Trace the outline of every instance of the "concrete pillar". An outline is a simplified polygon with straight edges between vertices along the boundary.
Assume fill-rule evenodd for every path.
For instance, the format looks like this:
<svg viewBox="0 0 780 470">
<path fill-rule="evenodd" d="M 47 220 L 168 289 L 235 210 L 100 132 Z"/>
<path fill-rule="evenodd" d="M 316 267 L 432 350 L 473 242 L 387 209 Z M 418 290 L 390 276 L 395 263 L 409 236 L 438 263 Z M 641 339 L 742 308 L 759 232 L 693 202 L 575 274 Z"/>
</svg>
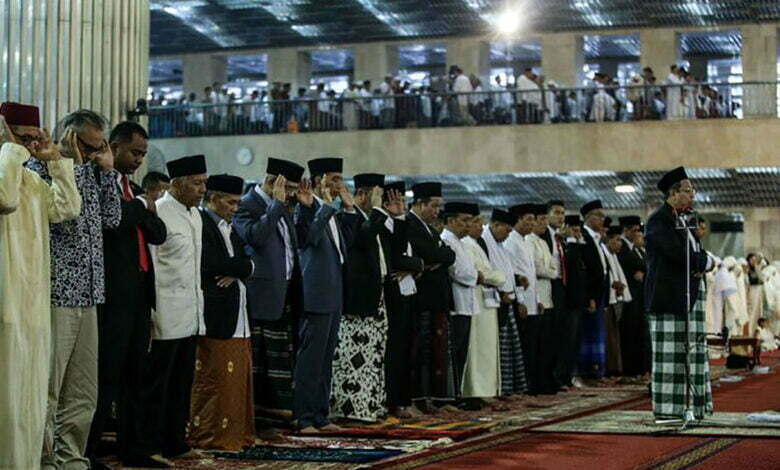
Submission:
<svg viewBox="0 0 780 470">
<path fill-rule="evenodd" d="M 743 89 L 744 96 L 743 100 L 744 115 L 752 117 L 762 116 L 773 117 L 777 116 L 777 106 L 776 102 L 777 92 L 775 83 L 777 79 L 777 25 L 749 25 L 741 28 L 742 40 L 742 65 L 744 82 L 772 82 L 772 84 L 760 85 L 745 85 Z"/>
<path fill-rule="evenodd" d="M 447 42 L 446 63 L 448 71 L 451 65 L 458 65 L 463 71 L 465 75 L 469 76 L 473 74 L 480 78 L 483 84 L 490 83 L 490 43 L 486 41 L 476 38 L 459 38 Z"/>
<path fill-rule="evenodd" d="M 183 68 L 182 73 L 183 89 L 186 93 L 195 92 L 200 100 L 204 97 L 204 87 L 211 86 L 215 82 L 219 82 L 223 84 L 228 80 L 227 67 L 227 56 L 213 54 L 202 53 L 200 54 L 189 54 L 182 57 Z"/>
<path fill-rule="evenodd" d="M 554 80 L 562 87 L 576 87 L 579 83 L 578 77 L 580 76 L 584 62 L 583 40 L 581 35 L 570 33 L 555 33 L 543 35 L 542 40 L 542 71 L 548 80 Z"/>
<path fill-rule="evenodd" d="M 135 106 L 135 100 L 146 97 L 148 84 L 149 39 L 149 0 L 128 1 L 102 0 L 79 1 L 65 0 L 15 0 L 0 2 L 0 101 L 17 101 L 34 104 L 40 107 L 43 126 L 53 129 L 57 121 L 70 112 L 80 108 L 89 108 L 101 113 L 114 123 L 125 119 L 127 111 Z"/>
<path fill-rule="evenodd" d="M 379 42 L 375 43 L 356 44 L 353 48 L 354 54 L 354 80 L 361 81 L 370 80 L 372 87 L 376 88 L 382 83 L 387 75 L 396 75 L 399 67 L 399 60 L 398 47 Z"/>
<path fill-rule="evenodd" d="M 311 77 L 311 57 L 309 53 L 305 51 L 300 51 L 294 48 L 279 48 L 269 50 L 268 55 L 268 69 L 267 74 L 269 83 L 278 82 L 287 83 L 291 83 L 293 92 L 300 87 L 308 88 Z"/>
<path fill-rule="evenodd" d="M 680 59 L 679 36 L 674 30 L 668 29 L 644 29 L 640 31 L 640 39 L 641 49 L 640 60 L 642 68 L 651 67 L 659 83 L 664 81 L 668 75 L 672 64 L 676 64 Z"/>
<path fill-rule="evenodd" d="M 708 70 L 708 59 L 705 57 L 696 56 L 696 57 L 689 57 L 690 68 L 689 72 L 695 77 L 703 82 L 707 82 Z"/>
</svg>

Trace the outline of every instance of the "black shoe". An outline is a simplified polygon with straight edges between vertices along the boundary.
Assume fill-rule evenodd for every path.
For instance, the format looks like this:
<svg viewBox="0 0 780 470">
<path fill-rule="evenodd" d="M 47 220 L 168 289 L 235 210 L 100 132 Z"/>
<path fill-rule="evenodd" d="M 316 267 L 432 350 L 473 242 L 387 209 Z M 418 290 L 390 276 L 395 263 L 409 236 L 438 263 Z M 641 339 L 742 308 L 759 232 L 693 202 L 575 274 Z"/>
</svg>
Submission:
<svg viewBox="0 0 780 470">
<path fill-rule="evenodd" d="M 95 459 L 91 458 L 90 459 L 90 469 L 93 470 L 111 470 L 113 469 L 109 466 Z"/>
<path fill-rule="evenodd" d="M 159 468 L 172 468 L 173 464 L 166 459 L 159 456 L 136 455 L 123 460 L 123 466 L 130 467 Z"/>
</svg>

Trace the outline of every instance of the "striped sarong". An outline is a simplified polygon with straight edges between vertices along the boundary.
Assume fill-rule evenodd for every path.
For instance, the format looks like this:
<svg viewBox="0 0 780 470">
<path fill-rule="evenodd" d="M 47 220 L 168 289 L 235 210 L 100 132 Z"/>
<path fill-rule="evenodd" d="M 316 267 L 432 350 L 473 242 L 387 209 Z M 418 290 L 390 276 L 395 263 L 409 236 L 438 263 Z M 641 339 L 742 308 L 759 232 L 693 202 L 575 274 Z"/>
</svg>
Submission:
<svg viewBox="0 0 780 470">
<path fill-rule="evenodd" d="M 513 312 L 510 310 L 503 325 L 499 325 L 500 357 L 501 381 L 501 394 L 505 396 L 525 393 L 527 390 L 527 382 L 522 349 L 519 331 Z"/>
<path fill-rule="evenodd" d="M 252 320 L 252 334 L 253 368 L 255 404 L 256 408 L 267 408 L 281 410 L 292 410 L 293 404 L 293 375 L 297 350 L 297 335 L 298 321 L 289 302 L 285 306 L 282 318 L 275 321 Z"/>
<path fill-rule="evenodd" d="M 582 325 L 582 335 L 580 347 L 578 370 L 579 375 L 583 377 L 594 378 L 601 378 L 605 375 L 606 353 L 606 345 L 605 314 L 603 304 L 594 313 L 584 312 L 581 317 Z"/>
<path fill-rule="evenodd" d="M 667 313 L 650 313 L 649 320 L 652 350 L 652 399 L 653 411 L 656 416 L 664 416 L 683 417 L 686 409 L 685 342 L 686 319 L 684 316 Z M 691 378 L 693 398 L 693 412 L 696 419 L 703 419 L 705 415 L 713 414 L 713 407 L 709 363 L 705 334 L 705 285 L 702 280 L 699 295 L 694 305 L 689 324 Z"/>
</svg>

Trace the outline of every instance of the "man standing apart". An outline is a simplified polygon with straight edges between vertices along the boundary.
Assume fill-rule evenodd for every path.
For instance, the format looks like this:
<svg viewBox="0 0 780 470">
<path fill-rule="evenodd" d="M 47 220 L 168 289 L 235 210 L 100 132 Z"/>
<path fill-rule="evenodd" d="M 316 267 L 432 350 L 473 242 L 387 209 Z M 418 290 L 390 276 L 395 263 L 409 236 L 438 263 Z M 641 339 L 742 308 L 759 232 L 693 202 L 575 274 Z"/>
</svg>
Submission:
<svg viewBox="0 0 780 470">
<path fill-rule="evenodd" d="M 76 144 L 65 149 L 84 162 L 75 166 L 76 181 L 82 198 L 81 216 L 72 221 L 51 225 L 52 274 L 52 306 L 53 368 L 50 376 L 47 427 L 44 438 L 44 450 L 41 464 L 43 468 L 90 468 L 85 453 L 89 431 L 97 403 L 97 364 L 98 332 L 96 306 L 105 302 L 103 230 L 117 228 L 121 218 L 120 194 L 116 182 L 120 174 L 113 168 L 114 158 L 104 136 L 107 123 L 103 117 L 90 110 L 80 110 L 66 116 L 60 124 L 65 144 L 75 139 Z M 39 173 L 47 182 L 52 181 L 45 163 L 33 158 L 27 163 L 27 167 Z"/>
<path fill-rule="evenodd" d="M 167 167 L 171 180 L 170 190 L 156 202 L 157 212 L 167 227 L 167 239 L 162 245 L 152 248 L 152 258 L 157 269 L 155 283 L 156 307 L 152 317 L 152 343 L 149 355 L 149 371 L 144 393 L 149 421 L 147 431 L 153 443 L 153 451 L 162 453 L 165 458 L 201 458 L 200 453 L 191 450 L 185 439 L 185 429 L 190 411 L 190 395 L 195 365 L 195 335 L 204 334 L 206 330 L 203 318 L 203 298 L 201 282 L 202 218 L 197 208 L 206 190 L 206 164 L 204 155 L 195 155 L 167 162 Z"/>
<path fill-rule="evenodd" d="M 40 127 L 38 107 L 7 102 L 0 105 L 0 417 L 0 468 L 19 469 L 37 468 L 40 464 L 45 422 L 51 346 L 50 261 L 49 224 L 63 222 L 77 217 L 82 206 L 75 180 L 72 160 L 65 158 Z M 47 163 L 52 180 L 50 185 L 23 165 L 31 155 Z"/>
<path fill-rule="evenodd" d="M 699 345 L 704 335 L 704 320 L 702 274 L 711 268 L 713 260 L 702 248 L 686 225 L 685 215 L 693 206 L 695 190 L 683 167 L 678 167 L 663 176 L 657 184 L 666 201 L 648 218 L 646 230 L 648 268 L 645 289 L 645 304 L 649 317 L 652 352 L 652 365 L 651 398 L 656 422 L 681 421 L 687 408 L 686 397 L 686 372 L 690 372 L 690 381 L 693 387 L 692 408 L 695 419 L 702 419 L 713 412 L 709 373 L 709 365 L 706 348 Z M 686 371 L 686 354 L 689 360 L 690 371 Z M 686 296 L 688 282 L 690 286 L 690 298 Z M 694 349 L 688 352 L 686 342 Z"/>
</svg>

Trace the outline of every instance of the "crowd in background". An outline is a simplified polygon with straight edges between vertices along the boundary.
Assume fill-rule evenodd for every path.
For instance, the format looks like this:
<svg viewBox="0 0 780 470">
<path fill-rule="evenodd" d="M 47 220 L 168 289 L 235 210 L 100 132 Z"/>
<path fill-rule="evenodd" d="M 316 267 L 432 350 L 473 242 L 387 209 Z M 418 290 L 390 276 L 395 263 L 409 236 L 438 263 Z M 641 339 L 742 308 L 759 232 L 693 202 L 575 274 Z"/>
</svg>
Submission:
<svg viewBox="0 0 780 470">
<path fill-rule="evenodd" d="M 487 84 L 474 74 L 466 75 L 459 66 L 453 64 L 447 77 L 433 77 L 429 85 L 416 86 L 389 75 L 378 85 L 368 80 L 351 82 L 343 92 L 337 93 L 323 83 L 295 90 L 287 83 L 274 82 L 269 90 L 255 90 L 245 97 L 238 97 L 217 81 L 200 94 L 192 92 L 178 100 L 163 102 L 161 95 L 148 101 L 152 136 L 241 134 L 443 126 L 577 122 L 698 119 L 733 117 L 738 105 L 714 87 L 703 83 L 684 68 L 673 65 L 665 80 L 659 81 L 649 66 L 638 75 L 634 75 L 624 87 L 619 86 L 616 77 L 596 71 L 589 88 L 567 89 L 528 68 L 510 84 L 498 74 Z"/>
</svg>

